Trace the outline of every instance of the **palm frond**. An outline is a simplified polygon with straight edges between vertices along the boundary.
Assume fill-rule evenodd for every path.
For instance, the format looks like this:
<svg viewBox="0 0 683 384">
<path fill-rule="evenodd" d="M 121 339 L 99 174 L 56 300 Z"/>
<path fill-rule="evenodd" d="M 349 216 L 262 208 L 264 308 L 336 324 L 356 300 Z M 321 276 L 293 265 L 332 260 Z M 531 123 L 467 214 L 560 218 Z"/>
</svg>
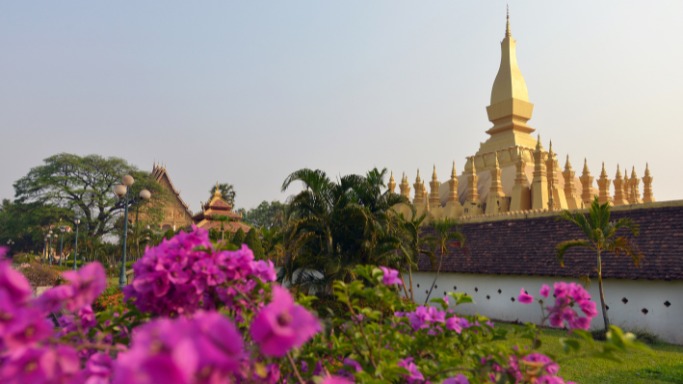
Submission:
<svg viewBox="0 0 683 384">
<path fill-rule="evenodd" d="M 591 244 L 589 241 L 581 239 L 571 239 L 573 240 L 568 240 L 560 242 L 556 246 L 556 255 L 562 267 L 564 267 L 564 256 L 567 250 L 574 247 L 583 247 L 590 248 Z"/>
</svg>

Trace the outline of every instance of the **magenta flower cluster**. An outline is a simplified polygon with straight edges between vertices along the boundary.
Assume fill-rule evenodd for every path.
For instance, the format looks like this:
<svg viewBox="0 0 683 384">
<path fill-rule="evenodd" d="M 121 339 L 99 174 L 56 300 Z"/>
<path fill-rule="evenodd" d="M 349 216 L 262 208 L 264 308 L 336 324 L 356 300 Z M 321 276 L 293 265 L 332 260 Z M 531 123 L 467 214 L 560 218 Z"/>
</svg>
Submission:
<svg viewBox="0 0 683 384">
<path fill-rule="evenodd" d="M 105 289 L 106 279 L 105 272 L 101 265 L 95 263 L 87 265 L 77 272 L 71 271 L 62 274 L 68 284 L 49 289 L 37 299 L 32 297 L 32 291 L 28 281 L 22 274 L 11 268 L 10 261 L 3 258 L 0 249 L 0 383 L 37 383 L 68 382 L 79 383 L 89 380 L 91 371 L 81 369 L 81 352 L 73 346 L 60 343 L 58 339 L 59 332 L 48 319 L 52 315 L 56 320 L 60 311 L 71 317 L 75 329 L 83 330 L 93 325 L 92 302 Z"/>
<path fill-rule="evenodd" d="M 576 384 L 572 382 L 566 382 L 562 377 L 557 376 L 560 366 L 549 357 L 540 353 L 534 352 L 521 356 L 513 355 L 509 357 L 507 367 L 502 367 L 496 363 L 492 363 L 493 371 L 490 375 L 491 382 L 500 382 L 499 375 L 504 373 L 513 383 L 560 384 Z"/>
<path fill-rule="evenodd" d="M 240 365 L 245 357 L 243 341 L 240 333 L 232 322 L 219 313 L 198 311 L 191 318 L 183 317 L 177 319 L 159 318 L 136 328 L 130 349 L 118 355 L 113 374 L 113 384 L 137 383 L 232 383 L 239 374 Z"/>
<path fill-rule="evenodd" d="M 460 334 L 464 329 L 468 328 L 472 325 L 466 318 L 457 316 L 452 309 L 442 310 L 433 306 L 420 306 L 411 312 L 396 312 L 394 316 L 407 318 L 413 331 L 425 329 L 431 334 L 437 334 L 448 330 Z M 447 298 L 444 298 L 447 304 Z"/>
<path fill-rule="evenodd" d="M 209 239 L 208 230 L 195 228 L 190 232 L 181 232 L 170 240 L 165 240 L 158 246 L 147 250 L 142 258 L 133 265 L 135 276 L 132 284 L 124 288 L 125 299 L 134 299 L 136 305 L 140 310 L 158 315 L 173 316 L 180 314 L 190 314 L 198 310 L 211 310 L 221 306 L 226 306 L 241 311 L 248 302 L 247 298 L 260 292 L 252 292 L 259 286 L 259 282 L 271 282 L 275 280 L 275 270 L 271 261 L 255 261 L 252 251 L 245 246 L 239 251 L 220 251 L 215 249 Z"/>
<path fill-rule="evenodd" d="M 548 312 L 547 318 L 552 326 L 557 327 L 561 327 L 565 326 L 571 329 L 589 329 L 592 319 L 598 314 L 595 302 L 591 301 L 591 296 L 581 285 L 576 283 L 556 282 L 553 287 L 555 301 L 554 305 L 545 307 Z M 535 299 L 522 288 L 518 300 L 522 303 L 529 304 Z M 551 292 L 549 285 L 543 285 L 540 290 L 539 294 L 544 298 L 548 298 Z M 578 313 L 577 306 L 581 313 Z"/>
</svg>

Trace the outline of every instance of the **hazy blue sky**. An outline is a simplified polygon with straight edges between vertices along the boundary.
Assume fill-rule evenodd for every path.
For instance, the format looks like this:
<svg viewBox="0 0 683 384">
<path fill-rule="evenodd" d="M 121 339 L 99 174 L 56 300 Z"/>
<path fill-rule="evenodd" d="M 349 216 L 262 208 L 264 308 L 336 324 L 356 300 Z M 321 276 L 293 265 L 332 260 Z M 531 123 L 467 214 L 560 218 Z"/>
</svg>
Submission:
<svg viewBox="0 0 683 384">
<path fill-rule="evenodd" d="M 465 157 L 475 153 L 490 127 L 485 111 L 499 63 L 505 18 L 505 1 L 201 1 L 60 1 L 2 1 L 0 12 L 0 198 L 13 198 L 12 183 L 52 154 L 63 152 L 121 157 L 142 169 L 150 170 L 154 161 L 165 163 L 182 196 L 196 212 L 215 181 L 232 183 L 237 191 L 237 207 L 251 208 L 264 200 L 285 199 L 290 193 L 280 194 L 281 183 L 290 172 L 303 167 L 320 168 L 332 176 L 364 172 L 375 166 L 409 174 L 412 183 L 417 168 L 428 176 L 434 163 L 442 180 L 447 178 L 453 160 L 461 173 Z M 517 41 L 518 60 L 536 110 L 530 123 L 542 136 L 545 147 L 550 138 L 563 166 L 567 152 L 577 170 L 586 156 L 595 177 L 603 160 L 612 179 L 618 163 L 629 168 L 634 164 L 640 177 L 649 161 L 657 200 L 683 199 L 681 160 L 683 140 L 683 1 L 510 1 L 512 32 Z"/>
</svg>

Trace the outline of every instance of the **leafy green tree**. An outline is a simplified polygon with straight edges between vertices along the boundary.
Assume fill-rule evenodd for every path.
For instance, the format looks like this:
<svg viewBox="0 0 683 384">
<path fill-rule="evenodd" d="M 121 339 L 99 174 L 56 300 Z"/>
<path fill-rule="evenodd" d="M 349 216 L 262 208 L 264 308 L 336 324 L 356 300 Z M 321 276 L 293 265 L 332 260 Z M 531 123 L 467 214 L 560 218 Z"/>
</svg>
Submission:
<svg viewBox="0 0 683 384">
<path fill-rule="evenodd" d="M 118 199 L 113 192 L 113 187 L 121 183 L 122 175 L 131 174 L 136 180 L 131 189 L 131 196 L 136 197 L 141 189 L 149 189 L 152 193 L 152 199 L 163 199 L 165 195 L 158 183 L 153 180 L 148 173 L 140 171 L 122 159 L 113 157 L 106 158 L 96 155 L 80 156 L 73 154 L 62 153 L 46 158 L 43 165 L 32 168 L 27 175 L 14 183 L 16 201 L 23 204 L 36 203 L 55 206 L 75 212 L 81 218 L 81 231 L 89 237 L 99 238 L 114 231 L 116 218 L 124 208 L 117 204 Z"/>
<path fill-rule="evenodd" d="M 605 333 L 609 328 L 610 322 L 608 317 L 603 286 L 602 267 L 602 254 L 609 252 L 619 255 L 624 254 L 630 257 L 637 267 L 643 255 L 629 237 L 618 235 L 620 229 L 626 230 L 634 236 L 638 236 L 639 228 L 633 221 L 627 218 L 622 218 L 615 221 L 610 219 L 610 208 L 609 203 L 600 204 L 596 196 L 588 210 L 588 216 L 578 212 L 562 211 L 560 218 L 576 225 L 583 232 L 584 238 L 567 240 L 557 244 L 556 248 L 557 256 L 562 266 L 564 266 L 564 256 L 567 250 L 574 247 L 581 247 L 589 249 L 596 253 L 598 283 L 601 307 L 604 320 Z"/>
<path fill-rule="evenodd" d="M 209 192 L 211 197 L 213 196 L 217 187 L 224 200 L 225 199 L 231 206 L 234 206 L 236 196 L 236 192 L 232 184 L 226 183 L 220 183 L 212 186 Z"/>
<path fill-rule="evenodd" d="M 69 225 L 73 220 L 74 213 L 67 209 L 49 204 L 38 202 L 25 203 L 17 202 L 12 202 L 5 198 L 0 206 L 0 245 L 5 245 L 12 242 L 12 253 L 25 252 L 40 253 L 44 245 L 44 238 L 51 226 L 56 227 L 61 219 L 64 225 Z"/>
<path fill-rule="evenodd" d="M 256 259 L 264 259 L 265 255 L 265 252 L 260 239 L 257 232 L 257 229 L 252 227 L 247 233 L 244 242 L 252 251 Z"/>
<path fill-rule="evenodd" d="M 241 246 L 245 241 L 246 235 L 242 229 L 243 228 L 239 228 L 232 237 L 231 242 L 238 247 L 242 247 Z"/>
<path fill-rule="evenodd" d="M 341 176 L 338 181 L 331 181 L 322 170 L 301 169 L 290 174 L 283 183 L 282 190 L 287 190 L 293 182 L 301 182 L 305 189 L 289 199 L 288 223 L 284 236 L 287 252 L 284 268 L 284 278 L 294 283 L 329 291 L 333 280 L 351 280 L 354 276 L 354 267 L 358 264 L 374 264 L 385 255 L 396 251 L 398 240 L 387 230 L 391 218 L 388 212 L 391 206 L 405 200 L 398 195 L 387 192 L 382 192 L 386 170 L 373 169 L 364 176 L 356 175 Z"/>
<path fill-rule="evenodd" d="M 244 212 L 243 217 L 243 221 L 253 226 L 270 229 L 272 228 L 285 226 L 286 205 L 278 201 L 266 202 L 268 201 L 263 201 L 256 207 Z"/>
</svg>

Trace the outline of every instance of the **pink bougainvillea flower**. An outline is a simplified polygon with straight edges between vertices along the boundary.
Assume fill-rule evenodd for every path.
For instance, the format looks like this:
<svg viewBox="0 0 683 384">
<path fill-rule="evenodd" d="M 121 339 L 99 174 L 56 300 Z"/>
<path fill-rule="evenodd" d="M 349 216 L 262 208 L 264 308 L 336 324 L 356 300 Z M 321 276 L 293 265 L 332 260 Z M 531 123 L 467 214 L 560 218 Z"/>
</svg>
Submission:
<svg viewBox="0 0 683 384">
<path fill-rule="evenodd" d="M 398 366 L 404 368 L 408 370 L 408 374 L 406 376 L 408 383 L 421 383 L 424 381 L 424 377 L 414 362 L 412 357 L 410 357 L 399 361 Z"/>
<path fill-rule="evenodd" d="M 32 292 L 30 284 L 23 274 L 13 269 L 10 261 L 5 259 L 0 254 L 0 290 L 6 291 L 13 302 L 13 303 L 17 304 L 26 302 L 31 296 Z"/>
<path fill-rule="evenodd" d="M 402 283 L 401 279 L 398 276 L 399 272 L 397 270 L 386 267 L 380 266 L 379 268 L 381 269 L 383 273 L 383 277 L 382 282 L 383 284 L 388 286 L 395 285 L 401 285 Z"/>
<path fill-rule="evenodd" d="M 533 302 L 534 298 L 525 291 L 524 288 L 520 288 L 520 293 L 518 297 L 519 302 L 525 304 L 529 304 Z"/>
<path fill-rule="evenodd" d="M 130 350 L 120 354 L 114 363 L 112 383 L 151 383 L 230 382 L 230 375 L 236 373 L 243 358 L 243 343 L 239 332 L 232 322 L 218 313 L 197 311 L 192 318 L 181 317 L 175 319 L 159 318 L 137 328 L 133 334 Z M 193 381 L 197 375 L 208 379 L 205 381 Z M 223 381 L 212 381 L 207 378 L 223 377 Z"/>
<path fill-rule="evenodd" d="M 68 281 L 73 289 L 73 296 L 66 303 L 66 308 L 71 311 L 76 311 L 88 305 L 92 304 L 97 297 L 103 292 L 106 287 L 106 273 L 101 264 L 95 262 L 87 264 L 77 271 L 68 271 L 63 273 L 64 279 Z"/>
<path fill-rule="evenodd" d="M 352 384 L 355 382 L 351 380 L 350 379 L 338 376 L 327 376 L 325 377 L 324 377 L 321 383 L 322 384 Z"/>
<path fill-rule="evenodd" d="M 545 298 L 546 298 L 549 296 L 550 288 L 547 284 L 543 284 L 540 290 L 539 294 Z"/>
<path fill-rule="evenodd" d="M 443 384 L 469 384 L 469 381 L 467 377 L 462 374 L 458 374 L 457 376 L 450 378 L 445 379 L 442 383 Z"/>
<path fill-rule="evenodd" d="M 256 316 L 250 327 L 250 332 L 253 339 L 260 347 L 264 355 L 280 357 L 285 355 L 292 348 L 301 346 L 321 330 L 320 322 L 303 307 L 295 303 L 288 290 L 278 285 L 273 285 L 272 301 L 261 310 Z"/>
</svg>

